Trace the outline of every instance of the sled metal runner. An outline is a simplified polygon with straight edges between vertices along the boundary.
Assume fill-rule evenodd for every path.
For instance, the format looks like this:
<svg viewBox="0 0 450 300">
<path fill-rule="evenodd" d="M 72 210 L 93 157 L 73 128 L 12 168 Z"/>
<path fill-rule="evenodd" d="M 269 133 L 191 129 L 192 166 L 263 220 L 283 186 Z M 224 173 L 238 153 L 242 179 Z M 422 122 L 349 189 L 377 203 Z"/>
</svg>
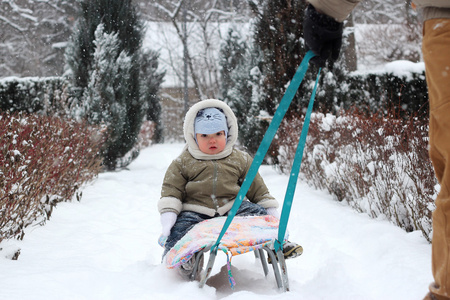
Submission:
<svg viewBox="0 0 450 300">
<path fill-rule="evenodd" d="M 289 283 L 286 265 L 284 255 L 280 249 L 276 254 L 274 251 L 272 246 L 267 246 L 254 250 L 255 257 L 260 259 L 264 274 L 267 277 L 269 273 L 269 268 L 268 263 L 266 259 L 265 252 L 266 252 L 268 257 L 270 258 L 277 286 L 281 290 L 285 291 L 289 291 Z M 199 288 L 203 288 L 207 280 L 210 276 L 212 271 L 217 254 L 217 252 L 213 253 L 210 253 L 209 259 L 206 268 L 202 274 L 199 284 Z M 195 263 L 193 268 L 193 272 L 189 279 L 192 281 L 196 279 L 198 275 L 201 271 L 199 267 L 200 258 L 206 254 L 212 247 L 206 247 L 195 254 Z"/>
</svg>

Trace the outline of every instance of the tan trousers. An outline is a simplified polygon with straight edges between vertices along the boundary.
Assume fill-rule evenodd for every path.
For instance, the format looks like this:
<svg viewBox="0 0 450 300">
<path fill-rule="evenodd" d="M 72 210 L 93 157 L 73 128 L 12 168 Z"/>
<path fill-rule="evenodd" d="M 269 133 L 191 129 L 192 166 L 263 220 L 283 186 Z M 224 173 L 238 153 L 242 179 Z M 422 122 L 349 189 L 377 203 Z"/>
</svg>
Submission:
<svg viewBox="0 0 450 300">
<path fill-rule="evenodd" d="M 436 176 L 441 186 L 440 191 L 435 202 L 437 208 L 433 213 L 432 263 L 432 270 L 435 282 L 430 285 L 430 290 L 437 299 L 450 299 L 450 175 L 450 19 L 431 19 L 424 22 L 424 33 L 422 49 L 425 63 L 426 73 L 430 104 L 430 126 L 429 130 L 430 142 L 429 154 L 433 164 Z"/>
</svg>

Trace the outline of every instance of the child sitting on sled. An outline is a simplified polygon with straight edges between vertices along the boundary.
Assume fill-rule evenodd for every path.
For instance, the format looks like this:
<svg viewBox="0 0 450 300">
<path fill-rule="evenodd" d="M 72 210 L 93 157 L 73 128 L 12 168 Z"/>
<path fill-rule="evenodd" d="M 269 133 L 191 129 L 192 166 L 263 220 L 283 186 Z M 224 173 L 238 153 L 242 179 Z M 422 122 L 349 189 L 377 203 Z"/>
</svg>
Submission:
<svg viewBox="0 0 450 300">
<path fill-rule="evenodd" d="M 161 215 L 162 239 L 166 238 L 163 256 L 196 224 L 205 220 L 221 216 L 226 216 L 231 208 L 252 162 L 250 155 L 234 148 L 238 134 L 237 120 L 233 112 L 227 104 L 220 100 L 208 99 L 197 103 L 190 108 L 185 117 L 184 124 L 184 136 L 187 143 L 185 149 L 171 164 L 166 172 L 162 186 L 161 197 L 158 203 L 158 209 Z M 261 176 L 258 173 L 235 216 L 252 216 L 271 215 L 279 218 L 278 202 L 269 192 Z M 285 242 L 283 249 L 285 258 L 292 258 L 302 254 L 302 247 L 294 243 Z M 194 257 L 179 267 L 179 273 L 187 279 L 193 271 Z"/>
</svg>

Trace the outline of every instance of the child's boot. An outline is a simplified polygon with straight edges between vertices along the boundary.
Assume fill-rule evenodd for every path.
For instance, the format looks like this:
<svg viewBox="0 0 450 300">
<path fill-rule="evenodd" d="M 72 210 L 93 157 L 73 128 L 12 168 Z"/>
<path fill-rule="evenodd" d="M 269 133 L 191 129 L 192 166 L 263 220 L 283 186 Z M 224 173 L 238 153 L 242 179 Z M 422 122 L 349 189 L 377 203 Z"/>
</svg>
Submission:
<svg viewBox="0 0 450 300">
<path fill-rule="evenodd" d="M 285 259 L 289 259 L 294 258 L 301 255 L 303 252 L 303 247 L 295 243 L 288 241 L 286 241 L 283 245 L 283 251 L 284 257 Z M 268 263 L 272 263 L 270 257 L 268 257 Z"/>
<path fill-rule="evenodd" d="M 283 250 L 284 258 L 287 259 L 294 258 L 301 255 L 303 253 L 303 249 L 302 246 L 292 242 L 286 241 L 283 245 Z"/>
<path fill-rule="evenodd" d="M 192 281 L 198 279 L 199 279 L 200 274 L 203 267 L 204 261 L 204 255 L 202 254 L 194 254 L 188 261 L 183 264 L 178 268 L 178 272 L 185 280 Z M 198 263 L 196 267 L 196 265 L 198 259 Z"/>
</svg>

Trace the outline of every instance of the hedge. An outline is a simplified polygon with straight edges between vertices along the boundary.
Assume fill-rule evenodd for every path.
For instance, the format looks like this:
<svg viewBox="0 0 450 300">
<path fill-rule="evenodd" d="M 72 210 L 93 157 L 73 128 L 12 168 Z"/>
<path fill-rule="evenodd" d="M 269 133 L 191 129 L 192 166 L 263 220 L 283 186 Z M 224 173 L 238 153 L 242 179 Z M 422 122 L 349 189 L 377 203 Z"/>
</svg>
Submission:
<svg viewBox="0 0 450 300">
<path fill-rule="evenodd" d="M 335 69 L 334 73 L 329 72 L 321 77 L 316 103 L 315 111 L 328 112 L 338 114 L 341 109 L 347 110 L 353 106 L 370 113 L 385 113 L 395 110 L 399 115 L 412 116 L 428 116 L 428 95 L 424 71 L 394 72 L 373 72 L 344 74 Z M 69 89 L 69 85 L 63 77 L 52 77 L 44 78 L 32 77 L 24 78 L 8 77 L 0 81 L 0 111 L 21 111 L 34 112 L 46 115 L 69 115 L 71 95 L 75 92 Z M 310 92 L 306 91 L 304 102 L 309 101 Z"/>
<path fill-rule="evenodd" d="M 68 84 L 63 77 L 27 77 L 23 78 L 13 77 L 9 77 L 0 80 L 0 111 L 5 111 L 13 112 L 24 111 L 30 113 L 38 113 L 44 115 L 64 115 L 68 114 Z"/>
<path fill-rule="evenodd" d="M 413 72 L 395 73 L 391 72 L 375 73 L 351 73 L 347 75 L 327 73 L 322 77 L 318 91 L 315 111 L 327 112 L 338 115 L 340 110 L 347 110 L 353 107 L 371 114 L 378 113 L 385 115 L 394 111 L 400 116 L 408 117 L 411 116 L 428 116 L 429 107 L 428 102 L 428 94 L 424 71 L 420 72 Z"/>
</svg>

